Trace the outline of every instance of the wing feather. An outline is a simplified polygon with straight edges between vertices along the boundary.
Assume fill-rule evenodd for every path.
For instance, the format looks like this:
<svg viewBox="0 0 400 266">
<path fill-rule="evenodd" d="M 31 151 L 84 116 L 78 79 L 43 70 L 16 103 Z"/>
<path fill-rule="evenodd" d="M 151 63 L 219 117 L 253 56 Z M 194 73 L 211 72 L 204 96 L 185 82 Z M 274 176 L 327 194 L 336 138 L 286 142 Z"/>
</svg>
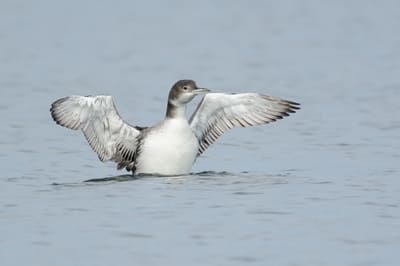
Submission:
<svg viewBox="0 0 400 266">
<path fill-rule="evenodd" d="M 190 125 L 196 136 L 199 142 L 199 148 L 198 155 L 202 154 L 209 146 L 216 141 L 218 137 L 228 130 L 235 127 L 246 127 L 265 124 L 285 117 L 299 109 L 299 104 L 295 102 L 255 93 L 228 94 L 222 93 L 208 93 L 203 97 L 189 121 Z"/>
<path fill-rule="evenodd" d="M 92 149 L 96 152 L 101 161 L 106 161 L 111 160 L 117 162 L 119 169 L 127 167 L 134 162 L 138 143 L 138 138 L 142 128 L 138 128 L 130 125 L 123 121 L 116 108 L 111 96 L 70 96 L 59 99 L 53 103 L 50 110 L 52 117 L 57 124 L 75 130 L 81 130 Z"/>
</svg>

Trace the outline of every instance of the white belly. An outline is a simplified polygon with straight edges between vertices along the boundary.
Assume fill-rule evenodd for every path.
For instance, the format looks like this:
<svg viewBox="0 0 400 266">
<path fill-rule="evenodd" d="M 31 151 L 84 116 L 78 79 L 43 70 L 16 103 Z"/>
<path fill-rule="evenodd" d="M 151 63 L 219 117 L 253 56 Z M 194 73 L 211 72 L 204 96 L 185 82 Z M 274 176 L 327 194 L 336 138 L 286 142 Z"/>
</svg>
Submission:
<svg viewBox="0 0 400 266">
<path fill-rule="evenodd" d="M 152 132 L 149 133 L 144 139 L 136 165 L 136 173 L 156 174 L 165 175 L 180 175 L 190 173 L 193 164 L 196 158 L 198 150 L 198 141 L 188 123 L 185 119 L 167 119 Z"/>
</svg>

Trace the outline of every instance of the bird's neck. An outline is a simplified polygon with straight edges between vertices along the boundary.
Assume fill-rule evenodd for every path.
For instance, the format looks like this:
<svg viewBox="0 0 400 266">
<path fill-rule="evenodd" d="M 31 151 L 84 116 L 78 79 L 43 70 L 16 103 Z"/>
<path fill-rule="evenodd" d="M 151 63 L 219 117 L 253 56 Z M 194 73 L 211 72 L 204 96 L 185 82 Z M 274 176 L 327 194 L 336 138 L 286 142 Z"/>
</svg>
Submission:
<svg viewBox="0 0 400 266">
<path fill-rule="evenodd" d="M 171 101 L 168 101 L 167 109 L 166 114 L 166 118 L 185 118 L 186 105 L 184 104 L 178 104 Z"/>
</svg>

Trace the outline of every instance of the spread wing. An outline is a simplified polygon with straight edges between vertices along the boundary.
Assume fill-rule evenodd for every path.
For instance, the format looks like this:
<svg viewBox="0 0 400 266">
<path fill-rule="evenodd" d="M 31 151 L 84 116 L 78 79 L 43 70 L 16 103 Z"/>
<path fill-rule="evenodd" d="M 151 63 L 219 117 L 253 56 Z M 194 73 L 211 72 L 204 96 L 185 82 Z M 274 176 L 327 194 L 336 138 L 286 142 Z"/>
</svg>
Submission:
<svg viewBox="0 0 400 266">
<path fill-rule="evenodd" d="M 53 103 L 50 110 L 52 117 L 57 124 L 75 130 L 80 129 L 93 150 L 96 152 L 101 161 L 106 161 L 111 160 L 118 163 L 118 169 L 126 167 L 129 172 L 134 166 L 135 154 L 137 147 L 138 137 L 142 128 L 132 126 L 123 121 L 119 115 L 111 96 L 96 96 L 92 97 L 76 96 L 70 96 L 59 99 Z"/>
<path fill-rule="evenodd" d="M 228 130 L 235 127 L 245 127 L 266 124 L 275 121 L 295 112 L 298 108 L 298 103 L 255 93 L 228 94 L 222 93 L 208 93 L 202 99 L 189 121 L 191 127 L 199 142 L 199 148 L 198 155 L 202 154 L 211 144 L 215 142 L 218 137 Z"/>
</svg>

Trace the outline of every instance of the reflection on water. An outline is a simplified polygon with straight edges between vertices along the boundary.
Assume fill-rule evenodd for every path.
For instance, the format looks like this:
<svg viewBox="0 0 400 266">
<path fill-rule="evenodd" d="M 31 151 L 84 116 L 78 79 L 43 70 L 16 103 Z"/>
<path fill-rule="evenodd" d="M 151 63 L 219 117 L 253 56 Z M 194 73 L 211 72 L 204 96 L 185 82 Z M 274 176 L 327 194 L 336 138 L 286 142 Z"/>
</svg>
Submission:
<svg viewBox="0 0 400 266">
<path fill-rule="evenodd" d="M 1 167 L 0 190 L 0 265 L 150 265 L 269 265 L 398 265 L 397 250 L 400 245 L 399 196 L 400 121 L 398 111 L 400 21 L 397 1 L 374 2 L 368 1 L 271 2 L 267 1 L 235 3 L 224 1 L 137 3 L 100 3 L 96 1 L 1 1 L 0 6 L 0 69 L 0 151 Z M 302 102 L 302 110 L 295 115 L 264 127 L 233 130 L 223 136 L 198 159 L 190 175 L 174 177 L 134 176 L 115 170 L 115 165 L 100 163 L 79 132 L 68 131 L 54 125 L 48 110 L 54 99 L 73 94 L 112 94 L 122 117 L 132 124 L 151 125 L 163 118 L 165 111 L 165 100 L 171 83 L 183 78 L 195 79 L 199 85 L 218 91 L 240 92 L 256 91 Z"/>
</svg>

